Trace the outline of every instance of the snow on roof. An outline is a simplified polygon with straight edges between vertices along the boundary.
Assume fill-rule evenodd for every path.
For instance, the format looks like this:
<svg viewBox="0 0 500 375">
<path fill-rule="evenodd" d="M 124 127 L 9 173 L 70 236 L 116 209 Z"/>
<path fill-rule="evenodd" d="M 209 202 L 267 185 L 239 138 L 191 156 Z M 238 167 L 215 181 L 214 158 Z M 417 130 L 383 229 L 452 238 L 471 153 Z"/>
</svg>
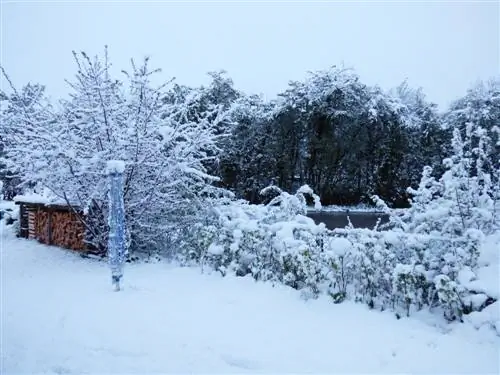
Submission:
<svg viewBox="0 0 500 375">
<path fill-rule="evenodd" d="M 46 205 L 68 206 L 68 203 L 64 200 L 51 194 L 44 192 L 41 194 L 30 192 L 24 194 L 18 195 L 13 198 L 13 201 L 17 203 L 26 203 Z M 78 206 L 78 204 L 71 204 L 74 206 Z"/>
<path fill-rule="evenodd" d="M 45 204 L 49 203 L 49 199 L 46 197 L 36 193 L 28 193 L 24 194 L 18 195 L 13 198 L 14 202 L 33 203 L 41 204 Z"/>
</svg>

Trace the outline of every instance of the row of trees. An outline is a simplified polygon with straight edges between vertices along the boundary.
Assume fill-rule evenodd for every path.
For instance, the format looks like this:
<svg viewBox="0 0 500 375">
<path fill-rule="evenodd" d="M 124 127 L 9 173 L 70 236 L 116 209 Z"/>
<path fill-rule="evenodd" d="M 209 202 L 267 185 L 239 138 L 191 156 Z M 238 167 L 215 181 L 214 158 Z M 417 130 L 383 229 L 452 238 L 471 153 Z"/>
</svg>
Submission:
<svg viewBox="0 0 500 375">
<path fill-rule="evenodd" d="M 444 113 L 439 113 L 436 105 L 427 101 L 421 89 L 413 89 L 405 82 L 390 92 L 363 84 L 353 70 L 334 67 L 328 70 L 311 73 L 303 82 L 291 82 L 288 88 L 273 101 L 265 101 L 259 96 L 245 94 L 235 89 L 232 81 L 224 72 L 212 73 L 212 83 L 206 89 L 198 110 L 217 104 L 228 111 L 228 118 L 220 125 L 231 134 L 220 143 L 223 152 L 211 171 L 222 178 L 222 186 L 231 190 L 238 196 L 254 203 L 261 202 L 260 190 L 273 183 L 285 191 L 293 191 L 306 183 L 320 196 L 323 204 L 353 204 L 370 201 L 370 196 L 376 194 L 396 207 L 408 206 L 407 186 L 417 186 L 424 166 L 431 166 L 437 177 L 444 171 L 442 161 L 451 151 L 452 129 L 459 128 L 464 136 L 467 124 L 473 122 L 485 129 L 491 137 L 490 160 L 498 160 L 499 148 L 495 144 L 497 138 L 493 129 L 500 114 L 500 80 L 494 80 L 478 84 L 457 101 Z M 191 92 L 192 88 L 176 86 L 177 92 Z"/>
<path fill-rule="evenodd" d="M 258 190 L 267 184 L 274 183 L 287 191 L 307 183 L 319 194 L 324 204 L 354 204 L 368 200 L 372 194 L 377 194 L 393 203 L 404 204 L 407 200 L 405 188 L 417 182 L 423 165 L 437 165 L 447 149 L 446 134 L 439 121 L 435 105 L 426 102 L 421 91 L 410 89 L 405 83 L 392 94 L 384 93 L 379 87 L 370 87 L 360 82 L 359 77 L 350 70 L 334 68 L 328 71 L 313 73 L 305 82 L 293 82 L 277 101 L 270 103 L 254 102 L 246 112 L 240 114 L 233 142 L 234 147 L 225 155 L 222 174 L 227 185 L 246 198 L 254 201 Z M 243 107 L 247 106 L 248 98 L 243 98 Z"/>
<path fill-rule="evenodd" d="M 126 160 L 125 201 L 132 245 L 136 248 L 163 246 L 169 234 L 187 227 L 198 215 L 206 211 L 206 198 L 233 193 L 254 203 L 263 199 L 258 191 L 273 184 L 285 191 L 294 191 L 306 183 L 320 196 L 323 204 L 361 202 L 376 194 L 395 206 L 407 205 L 407 187 L 418 185 L 423 167 L 430 166 L 437 177 L 443 173 L 442 159 L 451 151 L 451 133 L 454 128 L 472 139 L 469 152 L 473 151 L 481 140 L 488 139 L 485 157 L 479 158 L 489 172 L 499 168 L 498 120 L 500 116 L 500 80 L 478 84 L 444 114 L 439 114 L 435 105 L 427 101 L 421 90 L 412 89 L 405 83 L 388 93 L 362 83 L 353 70 L 338 68 L 312 73 L 303 82 L 294 82 L 274 101 L 265 101 L 259 96 L 247 95 L 235 89 L 232 80 L 223 72 L 211 73 L 212 83 L 205 87 L 189 87 L 169 82 L 155 87 L 151 77 L 159 71 L 150 68 L 148 58 L 139 66 L 132 62 L 131 70 L 118 79 L 111 75 L 107 52 L 102 58 L 91 58 L 84 53 L 74 55 L 78 74 L 69 83 L 73 93 L 55 104 L 47 101 L 42 84 L 29 84 L 18 90 L 12 83 L 10 92 L 1 92 L 2 118 L 0 166 L 5 189 L 11 195 L 25 187 L 42 187 L 50 190 L 58 199 L 86 208 L 98 222 L 85 222 L 95 246 L 104 249 L 106 241 L 106 183 L 103 173 L 106 161 L 111 159 Z M 488 138 L 482 137 L 478 131 L 487 132 Z"/>
</svg>

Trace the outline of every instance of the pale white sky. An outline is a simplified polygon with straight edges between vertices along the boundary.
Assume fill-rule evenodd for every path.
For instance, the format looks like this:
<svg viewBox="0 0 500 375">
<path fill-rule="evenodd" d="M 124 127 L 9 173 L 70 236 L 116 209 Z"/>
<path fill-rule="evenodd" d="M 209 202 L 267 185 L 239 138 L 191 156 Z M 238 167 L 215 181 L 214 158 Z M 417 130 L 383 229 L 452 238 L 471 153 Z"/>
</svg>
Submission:
<svg viewBox="0 0 500 375">
<path fill-rule="evenodd" d="M 429 98 L 442 107 L 463 94 L 473 81 L 500 74 L 500 15 L 499 2 L 370 2 L 218 2 L 80 2 L 28 2 L 1 0 L 1 63 L 18 86 L 30 81 L 44 83 L 52 96 L 62 96 L 68 91 L 64 78 L 71 78 L 75 71 L 71 50 L 84 50 L 92 55 L 101 53 L 105 44 L 109 45 L 112 62 L 118 68 L 128 68 L 129 59 L 151 55 L 154 67 L 162 67 L 164 79 L 175 76 L 180 83 L 195 85 L 207 82 L 206 72 L 223 68 L 229 72 L 237 87 L 247 92 L 262 93 L 269 97 L 286 88 L 288 81 L 303 78 L 308 70 L 323 69 L 342 62 L 355 68 L 365 82 L 388 88 L 395 86 L 407 77 L 413 86 L 422 86 Z"/>
</svg>

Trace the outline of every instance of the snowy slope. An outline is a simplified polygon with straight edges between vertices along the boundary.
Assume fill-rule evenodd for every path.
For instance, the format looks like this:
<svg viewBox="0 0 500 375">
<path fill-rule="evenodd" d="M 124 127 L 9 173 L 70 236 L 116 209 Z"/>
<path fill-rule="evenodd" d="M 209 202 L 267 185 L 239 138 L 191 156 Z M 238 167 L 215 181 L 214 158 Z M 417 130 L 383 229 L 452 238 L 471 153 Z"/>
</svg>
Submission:
<svg viewBox="0 0 500 375">
<path fill-rule="evenodd" d="M 48 247 L 4 233 L 1 237 L 2 325 L 1 369 L 2 373 L 147 373 L 157 372 L 254 373 L 312 372 L 333 373 L 499 373 L 498 347 L 500 340 L 489 330 L 477 330 L 461 324 L 445 335 L 429 324 L 415 319 L 396 320 L 392 314 L 369 311 L 364 305 L 348 303 L 334 305 L 327 299 L 304 302 L 294 290 L 255 282 L 249 279 L 200 274 L 200 270 L 175 267 L 164 264 L 139 264 L 126 267 L 123 292 L 111 292 L 109 271 L 104 263 L 79 257 L 59 249 Z"/>
</svg>

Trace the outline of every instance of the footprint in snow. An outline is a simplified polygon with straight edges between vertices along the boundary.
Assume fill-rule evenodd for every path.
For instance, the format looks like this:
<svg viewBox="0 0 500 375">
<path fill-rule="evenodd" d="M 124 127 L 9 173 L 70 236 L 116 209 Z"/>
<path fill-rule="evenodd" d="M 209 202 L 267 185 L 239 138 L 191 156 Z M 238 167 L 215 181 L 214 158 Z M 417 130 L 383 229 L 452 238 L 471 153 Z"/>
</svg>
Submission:
<svg viewBox="0 0 500 375">
<path fill-rule="evenodd" d="M 57 366 L 53 368 L 52 371 L 57 374 L 70 374 L 71 372 L 72 371 L 64 367 L 60 366 Z"/>
<path fill-rule="evenodd" d="M 433 349 L 436 349 L 437 347 L 436 343 L 432 341 L 428 342 L 427 341 L 427 346 Z"/>
<path fill-rule="evenodd" d="M 221 357 L 224 362 L 233 367 L 235 367 L 243 369 L 255 371 L 259 368 L 258 364 L 250 360 L 249 360 L 242 358 L 236 358 L 231 356 L 225 355 Z"/>
</svg>

